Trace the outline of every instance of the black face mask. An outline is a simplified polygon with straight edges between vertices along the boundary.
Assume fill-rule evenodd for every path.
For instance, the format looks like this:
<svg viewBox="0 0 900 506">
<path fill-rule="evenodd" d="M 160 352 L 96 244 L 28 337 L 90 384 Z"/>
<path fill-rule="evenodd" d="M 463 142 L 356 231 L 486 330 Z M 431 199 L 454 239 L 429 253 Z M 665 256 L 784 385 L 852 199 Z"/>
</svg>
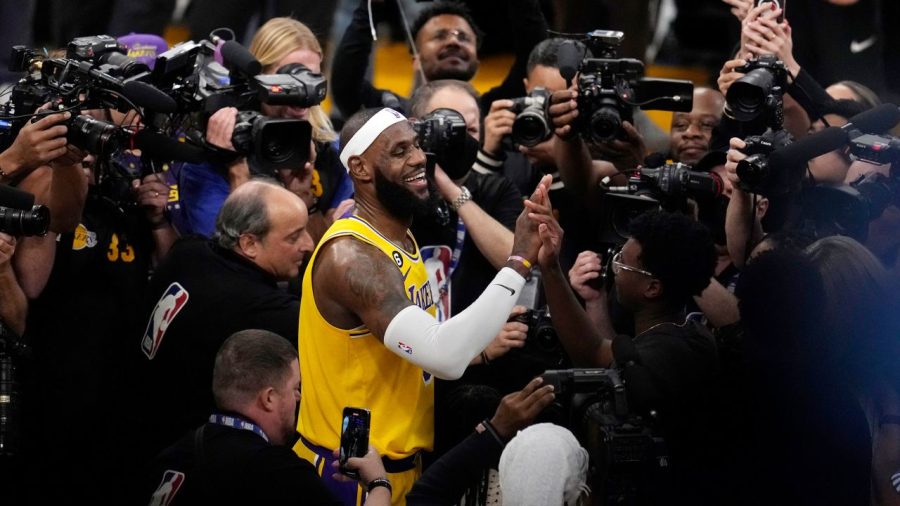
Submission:
<svg viewBox="0 0 900 506">
<path fill-rule="evenodd" d="M 403 185 L 391 182 L 376 168 L 375 175 L 375 186 L 377 199 L 391 215 L 400 219 L 407 219 L 431 215 L 431 210 L 437 207 L 439 199 L 436 189 L 431 181 L 428 181 L 429 189 L 429 194 L 427 198 L 421 199 Z"/>
</svg>

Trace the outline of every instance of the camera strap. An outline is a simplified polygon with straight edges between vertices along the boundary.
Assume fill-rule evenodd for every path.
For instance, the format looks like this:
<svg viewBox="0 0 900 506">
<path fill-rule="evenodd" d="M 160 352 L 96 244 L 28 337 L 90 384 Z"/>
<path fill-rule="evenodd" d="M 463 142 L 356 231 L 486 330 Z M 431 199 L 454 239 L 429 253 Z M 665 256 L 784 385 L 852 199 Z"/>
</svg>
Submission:
<svg viewBox="0 0 900 506">
<path fill-rule="evenodd" d="M 212 413 L 209 418 L 209 422 L 215 424 L 233 428 L 252 432 L 263 438 L 267 442 L 269 442 L 269 438 L 259 426 L 252 422 L 236 416 L 217 413 Z"/>
</svg>

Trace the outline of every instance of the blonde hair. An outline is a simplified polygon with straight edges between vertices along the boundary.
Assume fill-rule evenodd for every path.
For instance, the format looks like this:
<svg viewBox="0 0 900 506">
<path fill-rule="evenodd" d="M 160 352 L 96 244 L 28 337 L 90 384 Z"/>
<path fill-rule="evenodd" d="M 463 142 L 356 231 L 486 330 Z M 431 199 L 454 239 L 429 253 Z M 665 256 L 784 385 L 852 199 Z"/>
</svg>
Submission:
<svg viewBox="0 0 900 506">
<path fill-rule="evenodd" d="M 323 53 L 320 43 L 310 29 L 301 22 L 289 17 L 277 17 L 271 19 L 261 26 L 254 36 L 250 46 L 250 51 L 262 65 L 264 72 L 271 72 L 277 70 L 272 67 L 291 52 L 302 49 L 313 51 L 322 57 Z M 336 134 L 329 118 L 320 105 L 309 107 L 308 119 L 312 127 L 312 135 L 314 140 L 318 142 L 329 142 L 336 139 Z"/>
</svg>

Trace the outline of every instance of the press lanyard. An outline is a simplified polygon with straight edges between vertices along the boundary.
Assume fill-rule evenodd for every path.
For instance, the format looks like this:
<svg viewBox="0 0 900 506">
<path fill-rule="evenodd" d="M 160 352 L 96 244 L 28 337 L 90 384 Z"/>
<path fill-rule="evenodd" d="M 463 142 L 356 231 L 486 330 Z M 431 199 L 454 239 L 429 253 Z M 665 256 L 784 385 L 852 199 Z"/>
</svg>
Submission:
<svg viewBox="0 0 900 506">
<path fill-rule="evenodd" d="M 456 243 L 451 258 L 448 275 L 448 280 L 458 266 L 459 261 L 466 234 L 466 227 L 461 217 L 458 217 L 458 221 L 456 229 Z"/>
<path fill-rule="evenodd" d="M 268 443 L 269 439 L 262 429 L 258 425 L 238 417 L 214 413 L 210 415 L 209 420 L 210 423 L 253 432 L 261 437 Z"/>
</svg>

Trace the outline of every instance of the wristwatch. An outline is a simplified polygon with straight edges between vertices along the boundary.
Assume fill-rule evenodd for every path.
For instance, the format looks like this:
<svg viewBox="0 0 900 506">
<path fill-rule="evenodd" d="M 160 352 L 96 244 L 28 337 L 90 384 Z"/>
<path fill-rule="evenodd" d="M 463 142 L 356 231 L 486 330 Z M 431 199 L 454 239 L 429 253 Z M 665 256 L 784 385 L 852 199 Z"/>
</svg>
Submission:
<svg viewBox="0 0 900 506">
<path fill-rule="evenodd" d="M 471 199 L 471 194 L 469 190 L 464 186 L 460 186 L 461 192 L 454 200 L 449 202 L 449 205 L 455 212 L 459 210 L 459 208 Z"/>
</svg>

